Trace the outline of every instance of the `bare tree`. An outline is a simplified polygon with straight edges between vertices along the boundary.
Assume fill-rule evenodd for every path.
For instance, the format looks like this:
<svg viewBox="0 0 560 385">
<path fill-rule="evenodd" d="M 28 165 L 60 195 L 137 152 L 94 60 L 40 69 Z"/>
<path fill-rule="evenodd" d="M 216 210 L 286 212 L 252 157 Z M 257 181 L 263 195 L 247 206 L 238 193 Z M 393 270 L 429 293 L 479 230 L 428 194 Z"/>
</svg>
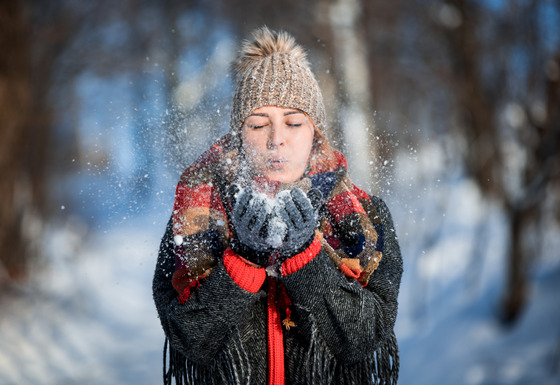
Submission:
<svg viewBox="0 0 560 385">
<path fill-rule="evenodd" d="M 528 278 L 531 260 L 535 258 L 535 245 L 530 244 L 531 236 L 542 222 L 548 204 L 558 204 L 547 199 L 547 193 L 552 189 L 557 190 L 558 164 L 560 155 L 558 117 L 558 75 L 545 77 L 544 64 L 558 69 L 557 59 L 549 58 L 538 35 L 538 2 L 510 2 L 494 20 L 490 20 L 482 6 L 466 0 L 451 0 L 444 5 L 450 22 L 443 31 L 448 43 L 449 55 L 452 60 L 454 77 L 453 88 L 461 115 L 461 126 L 468 145 L 465 155 L 466 169 L 487 197 L 500 203 L 509 220 L 509 240 L 507 274 L 507 283 L 501 310 L 502 319 L 508 323 L 516 320 L 526 304 L 528 293 Z M 524 72 L 513 67 L 512 50 L 521 50 L 534 61 Z M 546 94 L 545 110 L 540 114 L 547 117 L 537 122 L 531 113 L 536 96 Z M 512 168 L 511 156 L 523 156 L 528 160 L 522 164 Z M 514 144 L 518 154 L 508 153 L 508 144 Z M 527 96 L 522 98 L 511 85 L 521 88 Z M 528 79 L 525 85 L 516 79 L 524 79 Z"/>
<path fill-rule="evenodd" d="M 7 280 L 18 280 L 24 277 L 29 255 L 24 237 L 23 220 L 24 213 L 33 202 L 29 189 L 32 183 L 25 159 L 26 149 L 29 132 L 29 119 L 32 109 L 31 68 L 30 43 L 29 38 L 30 33 L 28 21 L 25 17 L 22 4 L 18 1 L 4 2 L 0 3 L 0 49 L 3 53 L 0 57 L 0 114 L 2 118 L 0 129 L 2 137 L 0 141 L 0 195 L 2 199 L 0 203 L 0 282 Z"/>
</svg>

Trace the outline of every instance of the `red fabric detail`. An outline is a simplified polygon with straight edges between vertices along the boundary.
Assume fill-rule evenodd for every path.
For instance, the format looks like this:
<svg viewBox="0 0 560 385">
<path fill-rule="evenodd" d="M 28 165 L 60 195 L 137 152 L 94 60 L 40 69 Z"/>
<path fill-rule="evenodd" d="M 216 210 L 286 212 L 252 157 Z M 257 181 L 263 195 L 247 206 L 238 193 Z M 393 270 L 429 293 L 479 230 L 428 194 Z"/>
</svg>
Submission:
<svg viewBox="0 0 560 385">
<path fill-rule="evenodd" d="M 339 222 L 347 215 L 355 213 L 365 213 L 363 208 L 354 195 L 350 192 L 345 191 L 333 197 L 326 205 L 329 211 L 332 215 L 337 223 Z"/>
<path fill-rule="evenodd" d="M 250 292 L 255 293 L 258 291 L 263 284 L 266 277 L 265 269 L 261 267 L 251 266 L 248 261 L 237 254 L 230 248 L 227 248 L 223 255 L 223 262 L 227 272 L 237 285 L 243 289 Z"/>
<path fill-rule="evenodd" d="M 268 385 L 281 385 L 285 384 L 284 369 L 284 359 L 283 332 L 279 308 L 276 303 L 277 283 L 275 279 L 269 276 L 268 281 L 268 304 L 267 308 L 268 316 L 268 331 L 267 335 L 268 347 Z"/>
<path fill-rule="evenodd" d="M 177 223 L 181 223 L 179 215 L 183 210 L 194 207 L 208 207 L 219 211 L 225 214 L 226 211 L 218 193 L 211 183 L 200 184 L 195 187 L 188 187 L 192 175 L 198 171 L 207 167 L 213 167 L 213 165 L 220 162 L 225 151 L 229 151 L 232 146 L 232 140 L 231 135 L 227 134 L 221 138 L 216 142 L 206 151 L 189 167 L 184 171 L 176 188 L 174 204 L 174 228 L 177 229 Z"/>
<path fill-rule="evenodd" d="M 192 294 L 194 290 L 198 288 L 200 285 L 200 280 L 193 280 L 195 281 L 191 281 L 181 294 L 178 299 L 180 304 L 185 304 L 188 300 Z"/>
<path fill-rule="evenodd" d="M 338 151 L 335 150 L 334 153 L 336 160 L 337 168 L 341 166 L 343 166 L 347 169 L 348 169 L 348 165 L 346 159 L 342 153 Z"/>
<path fill-rule="evenodd" d="M 321 244 L 319 239 L 316 236 L 311 244 L 307 249 L 300 253 L 290 258 L 283 262 L 281 267 L 282 275 L 285 276 L 292 273 L 297 271 L 308 263 L 318 254 L 321 249 Z"/>
<path fill-rule="evenodd" d="M 177 268 L 172 277 L 172 284 L 176 291 L 180 294 L 184 291 L 186 287 L 188 287 L 195 277 L 191 273 L 187 267 L 182 265 Z"/>
<path fill-rule="evenodd" d="M 358 269 L 352 269 L 350 268 L 345 264 L 343 262 L 339 269 L 343 272 L 344 275 L 350 278 L 358 279 L 360 277 L 361 273 L 362 272 Z"/>
<path fill-rule="evenodd" d="M 338 249 L 342 243 L 338 238 L 331 236 L 327 237 L 325 237 L 325 239 L 330 246 L 334 249 Z"/>
<path fill-rule="evenodd" d="M 200 184 L 193 188 L 183 185 L 179 183 L 176 189 L 174 210 L 183 210 L 194 207 L 211 207 L 212 186 L 209 184 Z"/>
<path fill-rule="evenodd" d="M 290 306 L 292 305 L 291 299 L 290 299 L 288 295 L 285 287 L 281 284 L 279 284 L 279 297 L 277 301 L 277 303 L 280 309 L 285 309 Z"/>
<path fill-rule="evenodd" d="M 351 191 L 354 196 L 358 199 L 363 199 L 370 200 L 370 199 L 367 193 L 361 189 L 354 185 L 353 184 L 353 188 Z"/>
<path fill-rule="evenodd" d="M 326 221 L 324 224 L 324 227 L 322 232 L 323 238 L 333 249 L 338 249 L 341 245 L 342 243 L 339 238 L 335 236 L 334 232 L 330 223 L 330 222 Z"/>
</svg>

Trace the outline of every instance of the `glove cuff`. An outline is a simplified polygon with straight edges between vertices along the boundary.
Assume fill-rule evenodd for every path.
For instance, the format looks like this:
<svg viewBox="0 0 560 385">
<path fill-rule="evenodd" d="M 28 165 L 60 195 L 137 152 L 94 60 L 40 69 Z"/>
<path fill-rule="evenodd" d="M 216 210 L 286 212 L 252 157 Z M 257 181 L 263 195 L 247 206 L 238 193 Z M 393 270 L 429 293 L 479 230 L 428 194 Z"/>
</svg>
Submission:
<svg viewBox="0 0 560 385">
<path fill-rule="evenodd" d="M 281 267 L 282 277 L 293 273 L 297 271 L 303 267 L 317 256 L 321 249 L 321 243 L 318 237 L 314 237 L 309 245 L 301 252 L 297 254 L 292 257 L 287 259 L 282 263 Z"/>
<path fill-rule="evenodd" d="M 256 293 L 263 284 L 266 277 L 265 269 L 261 267 L 252 266 L 250 262 L 246 260 L 236 253 L 230 248 L 225 250 L 223 257 L 223 263 L 226 270 L 235 283 L 243 289 L 252 293 Z"/>
<path fill-rule="evenodd" d="M 244 244 L 234 237 L 230 242 L 230 247 L 232 251 L 241 256 L 247 260 L 260 266 L 266 266 L 268 263 L 269 256 L 271 252 L 267 250 L 262 250 L 264 251 L 254 249 Z"/>
<path fill-rule="evenodd" d="M 310 247 L 310 246 L 313 242 L 315 238 L 315 232 L 313 232 L 313 235 L 305 242 L 299 247 L 292 250 L 290 250 L 280 251 L 280 255 L 282 260 L 285 260 L 290 258 L 296 255 L 301 253 Z"/>
</svg>

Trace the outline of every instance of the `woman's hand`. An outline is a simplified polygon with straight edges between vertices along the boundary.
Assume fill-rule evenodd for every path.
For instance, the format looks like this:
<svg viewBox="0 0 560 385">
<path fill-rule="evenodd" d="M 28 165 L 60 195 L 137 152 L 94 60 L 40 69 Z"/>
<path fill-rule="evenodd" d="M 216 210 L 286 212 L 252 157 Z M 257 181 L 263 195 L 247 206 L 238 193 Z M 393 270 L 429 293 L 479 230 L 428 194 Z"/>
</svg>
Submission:
<svg viewBox="0 0 560 385">
<path fill-rule="evenodd" d="M 279 194 L 277 203 L 274 208 L 274 214 L 279 217 L 286 226 L 286 232 L 282 243 L 276 250 L 285 258 L 290 257 L 302 251 L 309 244 L 313 241 L 318 217 L 318 210 L 320 206 L 322 198 L 321 192 L 316 189 L 311 189 L 306 196 L 301 189 L 297 188 L 285 193 Z"/>
<path fill-rule="evenodd" d="M 231 246 L 234 251 L 252 262 L 265 267 L 268 262 L 268 256 L 273 252 L 278 252 L 284 259 L 292 256 L 302 251 L 314 238 L 314 233 L 318 218 L 318 210 L 321 204 L 322 194 L 318 189 L 311 189 L 306 196 L 300 188 L 280 193 L 273 205 L 267 202 L 267 198 L 254 193 L 250 186 L 243 190 L 236 184 L 232 184 L 229 189 L 228 194 L 232 209 L 231 221 L 233 225 L 234 237 L 231 242 Z"/>
<path fill-rule="evenodd" d="M 234 237 L 231 242 L 231 246 L 234 251 L 250 261 L 259 265 L 264 266 L 268 263 L 268 256 L 272 251 L 267 241 L 267 222 L 271 209 L 267 206 L 265 197 L 254 193 L 252 189 L 248 187 L 241 191 L 240 187 L 236 184 L 232 184 L 229 188 L 228 193 L 229 198 L 232 208 L 231 220 L 233 225 Z"/>
</svg>

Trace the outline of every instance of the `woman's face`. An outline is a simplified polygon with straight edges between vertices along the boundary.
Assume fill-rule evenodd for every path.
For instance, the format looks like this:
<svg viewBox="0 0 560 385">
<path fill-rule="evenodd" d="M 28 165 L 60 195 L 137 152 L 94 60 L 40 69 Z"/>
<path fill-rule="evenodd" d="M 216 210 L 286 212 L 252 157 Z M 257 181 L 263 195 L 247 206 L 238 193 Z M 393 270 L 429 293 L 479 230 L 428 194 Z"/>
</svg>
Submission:
<svg viewBox="0 0 560 385">
<path fill-rule="evenodd" d="M 296 109 L 268 106 L 255 109 L 246 119 L 242 129 L 242 141 L 247 160 L 254 171 L 259 175 L 272 180 L 288 183 L 294 182 L 303 176 L 309 161 L 314 135 L 314 126 L 310 118 L 302 112 Z"/>
</svg>

